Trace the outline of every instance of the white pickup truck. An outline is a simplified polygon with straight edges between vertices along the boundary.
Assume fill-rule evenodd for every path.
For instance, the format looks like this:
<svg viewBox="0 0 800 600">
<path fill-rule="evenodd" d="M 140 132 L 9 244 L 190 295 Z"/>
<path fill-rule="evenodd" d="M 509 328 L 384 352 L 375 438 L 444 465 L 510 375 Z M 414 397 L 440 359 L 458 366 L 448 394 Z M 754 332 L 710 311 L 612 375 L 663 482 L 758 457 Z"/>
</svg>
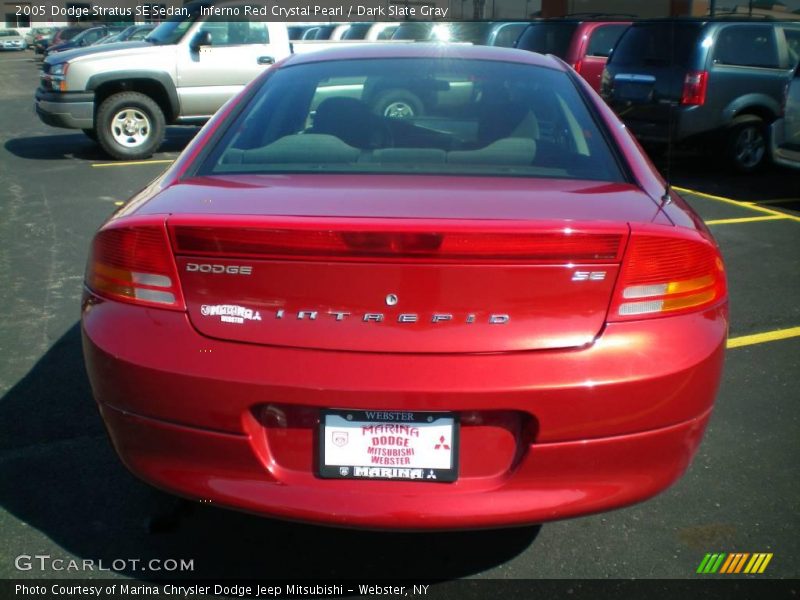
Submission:
<svg viewBox="0 0 800 600">
<path fill-rule="evenodd" d="M 44 123 L 57 127 L 81 129 L 113 158 L 127 160 L 147 158 L 161 146 L 167 124 L 199 124 L 206 120 L 230 98 L 265 69 L 293 52 L 319 49 L 323 44 L 290 44 L 286 23 L 254 20 L 230 20 L 230 13 L 209 14 L 209 6 L 239 9 L 240 16 L 245 6 L 253 6 L 256 1 L 241 1 L 222 4 L 204 1 L 187 4 L 179 14 L 162 23 L 144 41 L 119 43 L 68 51 L 48 57 L 43 64 L 41 83 L 35 94 L 36 112 Z"/>
</svg>

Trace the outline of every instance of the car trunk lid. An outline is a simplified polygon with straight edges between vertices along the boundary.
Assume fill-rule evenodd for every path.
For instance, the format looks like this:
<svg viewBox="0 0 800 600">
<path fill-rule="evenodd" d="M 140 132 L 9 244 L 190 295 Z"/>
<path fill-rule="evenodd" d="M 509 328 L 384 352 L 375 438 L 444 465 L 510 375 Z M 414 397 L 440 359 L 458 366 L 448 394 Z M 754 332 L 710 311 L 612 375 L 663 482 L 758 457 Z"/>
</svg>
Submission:
<svg viewBox="0 0 800 600">
<path fill-rule="evenodd" d="M 202 335 L 239 342 L 301 348 L 377 352 L 497 352 L 576 347 L 590 343 L 602 329 L 631 222 L 670 223 L 656 202 L 633 184 L 555 179 L 346 175 L 237 175 L 188 179 L 167 188 L 140 206 L 135 198 L 118 216 L 172 213 L 166 220 L 191 323 Z"/>
</svg>

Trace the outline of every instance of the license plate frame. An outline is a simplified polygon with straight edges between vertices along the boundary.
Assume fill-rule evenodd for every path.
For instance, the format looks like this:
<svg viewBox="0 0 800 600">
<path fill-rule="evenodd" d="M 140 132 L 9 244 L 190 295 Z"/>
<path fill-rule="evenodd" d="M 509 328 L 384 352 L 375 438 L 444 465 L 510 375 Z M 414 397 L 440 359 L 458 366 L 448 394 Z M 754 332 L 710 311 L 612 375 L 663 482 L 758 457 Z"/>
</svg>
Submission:
<svg viewBox="0 0 800 600">
<path fill-rule="evenodd" d="M 452 483 L 458 480 L 459 433 L 460 428 L 457 414 L 452 412 L 394 410 L 376 410 L 322 409 L 320 413 L 318 436 L 318 476 L 325 479 L 378 480 L 409 481 L 431 483 Z M 373 437 L 386 438 L 395 437 L 395 441 L 409 444 L 372 444 Z M 364 433 L 361 428 L 372 426 L 374 431 Z M 376 459 L 376 454 L 370 454 L 370 448 L 377 452 L 377 460 L 388 462 L 369 462 Z M 413 455 L 403 455 L 403 450 L 413 449 Z M 401 456 L 387 456 L 382 453 L 392 454 L 396 449 Z M 351 441 L 350 434 L 355 445 L 344 451 Z M 338 435 L 334 445 L 334 434 Z"/>
</svg>

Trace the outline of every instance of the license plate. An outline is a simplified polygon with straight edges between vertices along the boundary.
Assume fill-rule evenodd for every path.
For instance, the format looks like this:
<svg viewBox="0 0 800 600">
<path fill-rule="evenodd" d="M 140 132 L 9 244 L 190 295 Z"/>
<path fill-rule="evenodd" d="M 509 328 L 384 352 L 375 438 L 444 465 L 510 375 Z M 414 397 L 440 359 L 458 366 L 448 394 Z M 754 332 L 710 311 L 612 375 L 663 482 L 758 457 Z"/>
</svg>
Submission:
<svg viewBox="0 0 800 600">
<path fill-rule="evenodd" d="M 411 480 L 423 482 L 452 482 L 458 478 L 458 423 L 454 413 L 432 412 L 396 411 L 322 410 L 320 422 L 320 446 L 319 473 L 322 478 Z"/>
</svg>

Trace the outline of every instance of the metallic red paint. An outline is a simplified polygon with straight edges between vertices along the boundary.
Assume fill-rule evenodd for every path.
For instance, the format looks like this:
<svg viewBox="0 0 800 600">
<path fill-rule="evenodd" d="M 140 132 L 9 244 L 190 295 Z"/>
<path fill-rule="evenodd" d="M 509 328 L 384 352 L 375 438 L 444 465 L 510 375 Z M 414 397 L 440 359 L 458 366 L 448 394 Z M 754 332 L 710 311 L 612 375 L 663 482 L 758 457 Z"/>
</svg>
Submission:
<svg viewBox="0 0 800 600">
<path fill-rule="evenodd" d="M 727 329 L 727 297 L 690 313 L 613 322 L 605 313 L 611 301 L 611 289 L 576 313 L 582 300 L 551 304 L 539 324 L 553 335 L 592 315 L 591 340 L 577 348 L 543 344 L 533 318 L 525 331 L 512 329 L 508 338 L 471 340 L 462 332 L 449 339 L 405 334 L 376 342 L 338 339 L 335 328 L 303 339 L 302 334 L 234 339 L 196 325 L 195 305 L 206 299 L 257 302 L 267 283 L 195 278 L 179 273 L 188 310 L 170 310 L 109 300 L 87 290 L 83 301 L 82 326 L 84 353 L 92 388 L 116 449 L 126 466 L 149 483 L 180 495 L 264 515 L 353 527 L 423 529 L 487 527 L 548 521 L 625 506 L 658 493 L 683 474 L 701 440 L 720 380 Z M 177 164 L 112 218 L 106 227 L 138 225 L 165 229 L 181 224 L 260 226 L 266 222 L 347 223 L 351 229 L 390 221 L 397 228 L 444 228 L 468 220 L 474 227 L 540 228 L 545 224 L 627 232 L 634 229 L 700 239 L 710 237 L 698 217 L 677 196 L 663 204 L 663 181 L 618 120 L 578 77 L 634 179 L 630 184 L 512 178 L 379 175 L 298 175 L 187 177 L 187 170 L 217 128 L 225 128 L 228 116 L 220 115 Z M 323 480 L 316 476 L 318 418 L 321 408 L 456 411 L 461 424 L 460 473 L 456 483 L 439 485 L 399 481 Z M 455 309 L 453 289 L 467 293 L 463 280 L 440 265 L 423 292 L 395 264 L 374 259 L 366 282 L 326 261 L 292 263 L 312 280 L 336 272 L 325 290 L 288 283 L 296 300 L 324 306 L 326 293 L 358 305 L 357 290 L 376 292 L 394 283 L 419 296 L 419 309 Z M 439 52 L 488 60 L 510 60 L 564 70 L 563 63 L 524 52 L 457 47 Z M 402 45 L 364 50 L 369 56 L 421 55 L 432 49 Z M 510 280 L 495 302 L 510 312 L 527 308 L 512 298 L 519 291 Z M 287 61 L 332 60 L 366 56 L 351 48 Z M 291 276 L 292 270 L 273 259 L 269 273 L 274 279 Z M 531 305 L 547 296 L 532 285 Z M 473 290 L 489 305 L 492 290 Z M 562 295 L 565 286 L 536 279 Z M 185 270 L 188 258 L 177 255 L 175 265 Z M 607 267 L 616 274 L 618 258 Z"/>
</svg>

